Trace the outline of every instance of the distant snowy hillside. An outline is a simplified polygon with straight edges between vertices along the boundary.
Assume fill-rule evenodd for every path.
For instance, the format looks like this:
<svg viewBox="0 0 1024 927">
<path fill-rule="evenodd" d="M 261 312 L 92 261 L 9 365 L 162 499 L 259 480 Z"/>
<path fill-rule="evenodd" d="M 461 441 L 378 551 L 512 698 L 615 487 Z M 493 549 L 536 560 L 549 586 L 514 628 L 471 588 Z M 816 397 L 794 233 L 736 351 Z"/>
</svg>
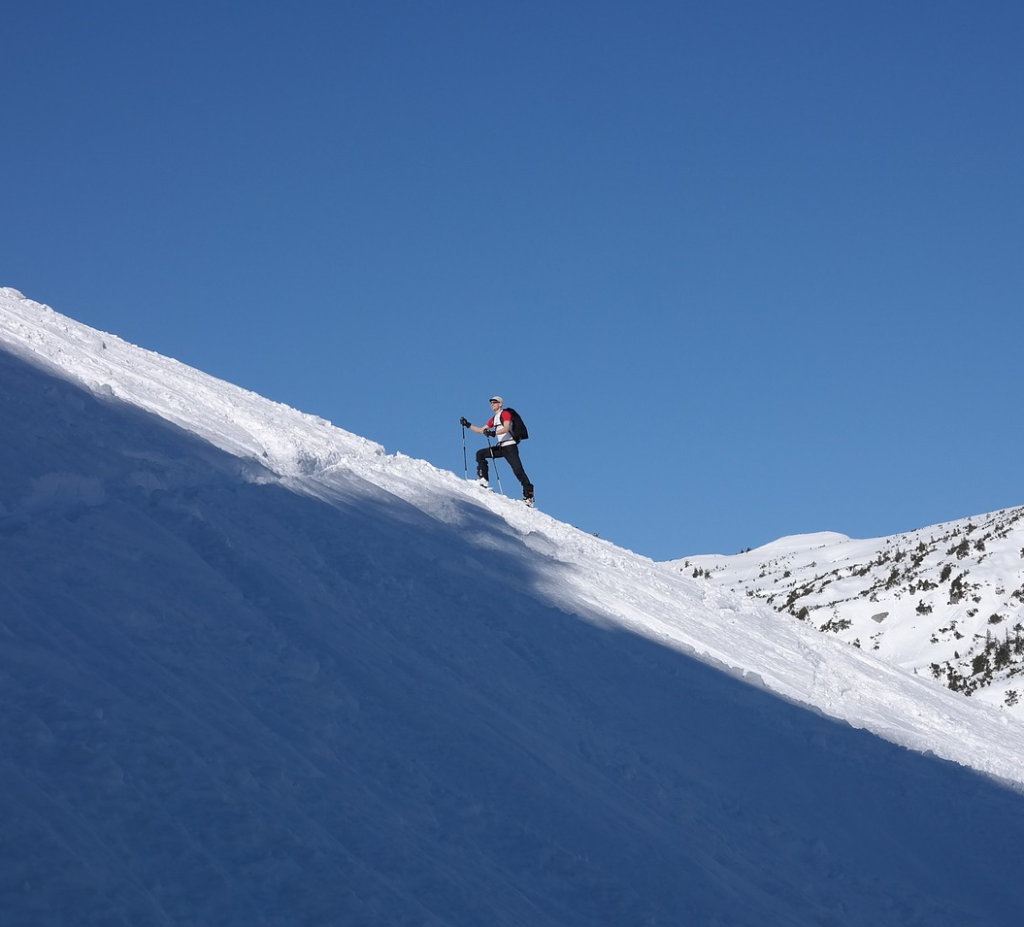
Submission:
<svg viewBox="0 0 1024 927">
<path fill-rule="evenodd" d="M 1024 903 L 1017 860 L 1024 838 L 1024 725 L 992 706 L 960 696 L 745 597 L 619 548 L 431 466 L 100 332 L 3 288 L 0 299 L 0 919 L 4 927 L 95 925 L 574 927 L 643 925 L 1012 927 Z"/>
<path fill-rule="evenodd" d="M 955 691 L 1007 708 L 1008 713 L 1024 716 L 1024 510 L 1019 507 L 939 525 L 888 538 L 854 541 L 840 534 L 825 533 L 787 538 L 736 556 L 696 556 L 672 563 L 685 574 L 763 601 L 776 610 L 872 652 L 918 676 L 933 679 Z"/>
</svg>

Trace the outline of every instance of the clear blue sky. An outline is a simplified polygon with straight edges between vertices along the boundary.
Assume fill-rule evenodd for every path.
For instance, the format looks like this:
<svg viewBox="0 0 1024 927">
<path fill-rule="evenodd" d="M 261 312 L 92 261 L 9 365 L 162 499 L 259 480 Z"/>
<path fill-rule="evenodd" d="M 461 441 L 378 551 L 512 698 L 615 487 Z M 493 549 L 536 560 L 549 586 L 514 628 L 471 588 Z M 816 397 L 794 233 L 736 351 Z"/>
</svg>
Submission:
<svg viewBox="0 0 1024 927">
<path fill-rule="evenodd" d="M 543 510 L 657 559 L 754 547 L 786 534 L 829 529 L 866 538 L 1023 503 L 1020 353 L 1024 297 L 1024 4 L 1007 0 L 879 2 L 480 2 L 48 2 L 6 7 L 0 83 L 0 282 L 89 324 L 461 474 L 461 414 L 480 424 L 496 391 L 524 414 L 533 434 L 522 453 Z"/>
</svg>

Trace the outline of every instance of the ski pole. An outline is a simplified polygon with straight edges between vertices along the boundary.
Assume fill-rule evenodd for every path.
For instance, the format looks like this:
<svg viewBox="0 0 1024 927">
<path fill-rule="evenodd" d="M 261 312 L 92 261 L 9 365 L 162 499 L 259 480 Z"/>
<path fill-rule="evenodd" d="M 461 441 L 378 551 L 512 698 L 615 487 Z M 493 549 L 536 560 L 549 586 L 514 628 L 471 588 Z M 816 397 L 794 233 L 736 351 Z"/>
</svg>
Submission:
<svg viewBox="0 0 1024 927">
<path fill-rule="evenodd" d="M 504 496 L 502 485 L 501 486 L 500 473 L 497 464 L 498 458 L 493 456 L 493 451 L 490 440 L 488 435 L 487 440 L 490 455 L 492 460 L 493 460 L 495 473 L 500 493 Z"/>
<path fill-rule="evenodd" d="M 466 479 L 468 480 L 468 462 L 466 444 L 466 431 L 465 426 L 462 426 L 462 438 L 464 457 L 464 474 Z"/>
</svg>

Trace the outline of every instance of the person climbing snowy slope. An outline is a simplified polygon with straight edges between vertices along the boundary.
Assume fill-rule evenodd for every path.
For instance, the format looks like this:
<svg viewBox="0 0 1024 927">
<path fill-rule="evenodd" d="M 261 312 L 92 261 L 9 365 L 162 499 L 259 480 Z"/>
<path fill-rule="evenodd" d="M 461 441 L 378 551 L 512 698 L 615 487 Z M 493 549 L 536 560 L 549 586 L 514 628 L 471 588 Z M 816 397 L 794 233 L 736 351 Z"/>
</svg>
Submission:
<svg viewBox="0 0 1024 927">
<path fill-rule="evenodd" d="M 481 449 L 476 453 L 477 469 L 477 479 L 484 486 L 489 486 L 489 471 L 488 460 L 503 458 L 508 461 L 513 473 L 522 485 L 524 501 L 531 507 L 534 503 L 534 487 L 525 471 L 520 458 L 517 439 L 513 431 L 514 411 L 503 407 L 503 397 L 495 395 L 490 400 L 492 415 L 483 428 L 472 424 L 464 416 L 460 420 L 461 425 L 476 433 L 496 438 L 497 443 Z"/>
</svg>

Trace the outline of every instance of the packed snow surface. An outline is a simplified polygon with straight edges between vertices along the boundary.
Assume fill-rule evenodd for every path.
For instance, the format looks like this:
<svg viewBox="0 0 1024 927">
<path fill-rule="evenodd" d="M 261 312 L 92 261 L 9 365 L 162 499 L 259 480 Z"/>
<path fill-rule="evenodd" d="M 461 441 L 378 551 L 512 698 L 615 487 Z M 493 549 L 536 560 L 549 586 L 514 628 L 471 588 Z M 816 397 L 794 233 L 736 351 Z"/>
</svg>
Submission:
<svg viewBox="0 0 1024 927">
<path fill-rule="evenodd" d="M 6 288 L 0 291 L 0 553 L 4 571 L 0 589 L 0 904 L 4 924 L 429 925 L 1016 925 L 1024 898 L 1015 861 L 1024 840 L 1024 726 L 990 706 L 966 699 L 737 595 L 617 547 L 419 460 L 390 455 L 368 440 L 80 324 Z"/>
</svg>

